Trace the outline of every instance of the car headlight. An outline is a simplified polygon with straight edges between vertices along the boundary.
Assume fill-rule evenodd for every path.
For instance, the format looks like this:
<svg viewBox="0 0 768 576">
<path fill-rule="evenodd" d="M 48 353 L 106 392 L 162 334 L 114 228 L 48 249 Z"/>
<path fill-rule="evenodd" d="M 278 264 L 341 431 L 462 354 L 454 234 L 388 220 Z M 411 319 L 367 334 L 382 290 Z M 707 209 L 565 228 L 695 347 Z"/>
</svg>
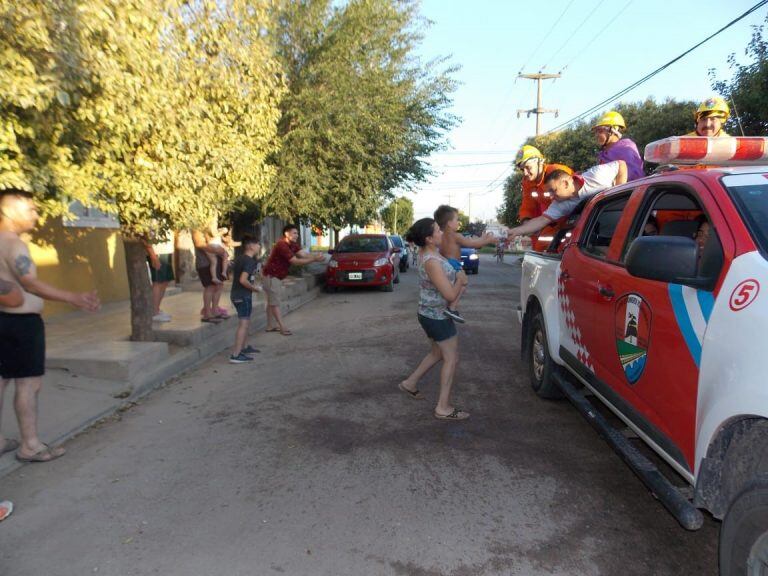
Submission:
<svg viewBox="0 0 768 576">
<path fill-rule="evenodd" d="M 469 260 L 477 260 L 479 258 L 478 254 L 470 254 L 469 256 Z"/>
<path fill-rule="evenodd" d="M 328 264 L 329 268 L 337 268 L 338 266 L 338 261 L 331 259 Z"/>
<path fill-rule="evenodd" d="M 384 258 L 380 258 L 374 261 L 373 265 L 375 266 L 373 267 L 378 267 L 386 265 L 388 262 L 388 260 L 385 256 Z"/>
</svg>

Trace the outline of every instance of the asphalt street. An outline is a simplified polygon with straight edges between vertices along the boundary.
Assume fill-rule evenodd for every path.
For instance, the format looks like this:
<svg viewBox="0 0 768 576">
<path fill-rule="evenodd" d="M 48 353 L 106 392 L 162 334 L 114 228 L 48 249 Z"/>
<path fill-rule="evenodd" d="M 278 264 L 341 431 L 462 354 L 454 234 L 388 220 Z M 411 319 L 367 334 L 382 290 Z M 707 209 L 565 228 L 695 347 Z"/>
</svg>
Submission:
<svg viewBox="0 0 768 576">
<path fill-rule="evenodd" d="M 0 497 L 15 500 L 16 512 L 0 526 L 0 575 L 7 576 L 162 575 L 166 576 L 325 575 L 465 576 L 508 575 L 716 575 L 718 523 L 707 517 L 703 530 L 685 532 L 566 401 L 541 401 L 531 391 L 520 358 L 519 325 L 515 317 L 519 267 L 484 257 L 461 306 L 468 323 L 460 328 L 460 360 L 455 393 L 456 403 L 473 415 L 464 423 L 445 423 L 431 417 L 437 392 L 437 370 L 421 382 L 427 401 L 411 400 L 396 387 L 429 348 L 416 320 L 417 272 L 411 268 L 392 294 L 362 289 L 324 295 L 286 318 L 295 336 L 261 333 L 251 342 L 262 351 L 251 365 L 229 365 L 226 351 L 195 371 L 172 382 L 137 405 L 68 443 L 68 454 L 56 462 L 26 466 L 0 480 Z"/>
</svg>

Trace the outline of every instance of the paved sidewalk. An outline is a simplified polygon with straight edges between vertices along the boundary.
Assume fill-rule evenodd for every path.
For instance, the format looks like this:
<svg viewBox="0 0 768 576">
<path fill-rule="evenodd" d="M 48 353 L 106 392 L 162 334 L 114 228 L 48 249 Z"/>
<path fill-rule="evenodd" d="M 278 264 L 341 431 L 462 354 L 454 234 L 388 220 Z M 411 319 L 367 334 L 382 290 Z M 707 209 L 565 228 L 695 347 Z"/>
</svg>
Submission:
<svg viewBox="0 0 768 576">
<path fill-rule="evenodd" d="M 229 284 L 225 289 L 220 305 L 230 309 L 231 318 L 216 325 L 200 323 L 201 290 L 192 284 L 187 291 L 175 291 L 164 299 L 162 309 L 172 315 L 172 322 L 155 325 L 157 342 L 130 342 L 130 308 L 128 302 L 111 303 L 95 314 L 75 312 L 46 320 L 47 366 L 40 397 L 39 414 L 39 430 L 42 441 L 51 444 L 61 443 L 162 385 L 170 379 L 199 365 L 216 354 L 227 352 L 233 341 L 237 320 L 229 300 Z M 322 269 L 316 267 L 300 278 L 289 277 L 284 281 L 286 296 L 282 313 L 287 314 L 315 298 L 321 288 Z M 6 437 L 18 438 L 18 429 L 13 407 L 13 385 L 5 393 L 0 429 Z M 265 328 L 264 296 L 255 293 L 251 334 Z M 11 453 L 0 457 L 0 477 L 21 466 Z"/>
</svg>

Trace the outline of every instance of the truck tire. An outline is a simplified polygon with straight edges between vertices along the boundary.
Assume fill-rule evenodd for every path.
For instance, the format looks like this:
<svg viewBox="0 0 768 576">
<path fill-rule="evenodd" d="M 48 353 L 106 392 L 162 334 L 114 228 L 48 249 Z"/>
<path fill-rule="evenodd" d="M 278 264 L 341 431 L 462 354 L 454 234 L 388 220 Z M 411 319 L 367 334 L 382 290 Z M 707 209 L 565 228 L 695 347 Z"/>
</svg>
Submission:
<svg viewBox="0 0 768 576">
<path fill-rule="evenodd" d="M 731 503 L 720 530 L 719 554 L 720 576 L 755 575 L 768 573 L 768 487 L 763 486 L 749 489 L 741 494 Z"/>
<path fill-rule="evenodd" d="M 545 325 L 541 311 L 537 311 L 531 321 L 528 333 L 527 360 L 531 385 L 536 394 L 540 397 L 546 399 L 559 399 L 564 396 L 552 377 L 553 373 L 559 369 L 550 356 Z"/>
</svg>

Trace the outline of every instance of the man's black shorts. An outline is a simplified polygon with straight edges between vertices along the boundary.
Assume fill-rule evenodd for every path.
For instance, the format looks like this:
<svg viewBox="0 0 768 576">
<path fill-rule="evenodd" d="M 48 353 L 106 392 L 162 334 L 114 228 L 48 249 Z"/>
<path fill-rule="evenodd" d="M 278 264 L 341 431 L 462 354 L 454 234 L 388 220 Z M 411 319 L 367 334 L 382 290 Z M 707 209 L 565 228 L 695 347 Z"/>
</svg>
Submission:
<svg viewBox="0 0 768 576">
<path fill-rule="evenodd" d="M 0 312 L 0 376 L 4 379 L 26 378 L 42 376 L 45 371 L 45 336 L 43 320 L 39 314 L 12 314 Z"/>
</svg>

